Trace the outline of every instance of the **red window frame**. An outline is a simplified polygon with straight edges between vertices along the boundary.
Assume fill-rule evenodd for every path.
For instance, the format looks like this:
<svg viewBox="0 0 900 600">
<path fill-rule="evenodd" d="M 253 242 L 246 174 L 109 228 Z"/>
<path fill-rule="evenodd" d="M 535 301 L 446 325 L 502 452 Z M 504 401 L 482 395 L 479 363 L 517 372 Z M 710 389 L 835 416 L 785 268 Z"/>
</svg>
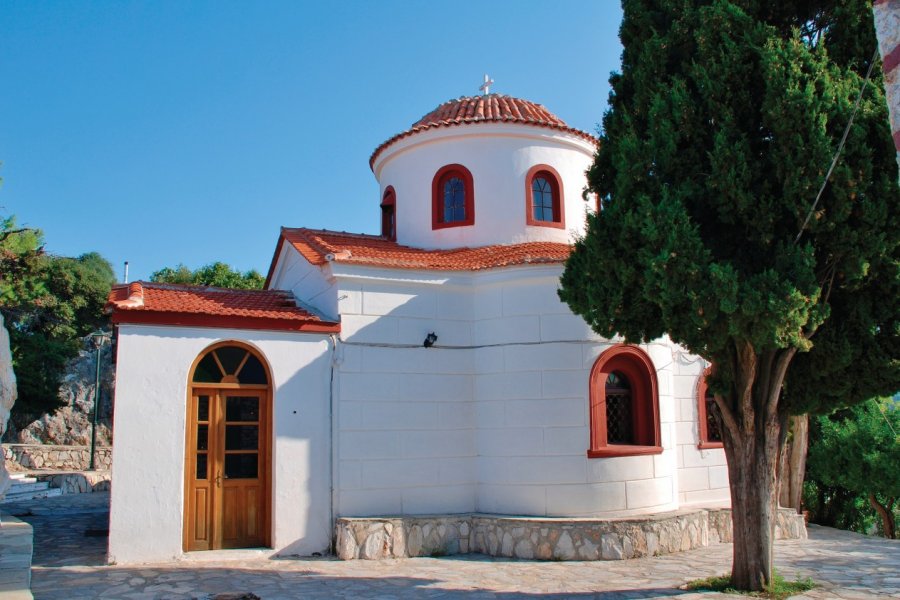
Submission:
<svg viewBox="0 0 900 600">
<path fill-rule="evenodd" d="M 525 176 L 526 222 L 527 226 L 538 226 L 565 229 L 565 215 L 562 179 L 553 167 L 543 164 L 532 166 Z M 534 218 L 533 209 L 533 180 L 538 177 L 543 177 L 549 182 L 553 193 L 553 221 L 543 221 Z"/>
<path fill-rule="evenodd" d="M 396 241 L 397 235 L 396 194 L 392 186 L 388 186 L 384 192 L 382 201 L 380 206 L 382 211 L 381 220 L 381 235 L 392 241 Z"/>
<path fill-rule="evenodd" d="M 471 172 L 460 164 L 449 164 L 438 170 L 433 179 L 432 190 L 432 230 L 455 227 L 474 225 L 475 220 L 474 201 L 474 184 Z M 465 219 L 459 221 L 447 222 L 443 221 L 444 208 L 443 203 L 443 187 L 445 182 L 452 177 L 458 177 L 463 181 L 465 188 L 465 198 L 464 203 Z"/>
<path fill-rule="evenodd" d="M 658 454 L 662 453 L 659 413 L 658 385 L 655 368 L 649 356 L 642 350 L 634 346 L 623 344 L 606 349 L 596 360 L 590 375 L 590 446 L 587 452 L 589 458 Z M 629 381 L 632 394 L 632 417 L 636 444 L 609 444 L 607 440 L 606 383 L 608 375 L 614 371 L 622 373 Z"/>
<path fill-rule="evenodd" d="M 706 379 L 712 373 L 712 367 L 708 367 L 703 372 L 698 379 L 697 391 L 698 421 L 698 449 L 724 448 L 723 441 L 709 441 L 707 409 L 706 406 L 706 394 L 708 389 Z"/>
</svg>

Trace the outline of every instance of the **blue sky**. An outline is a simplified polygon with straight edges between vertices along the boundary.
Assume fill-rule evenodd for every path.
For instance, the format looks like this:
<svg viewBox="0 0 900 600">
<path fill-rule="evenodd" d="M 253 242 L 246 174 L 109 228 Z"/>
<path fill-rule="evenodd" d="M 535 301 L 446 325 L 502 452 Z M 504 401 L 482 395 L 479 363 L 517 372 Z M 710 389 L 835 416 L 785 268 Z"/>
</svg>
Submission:
<svg viewBox="0 0 900 600">
<path fill-rule="evenodd" d="M 0 215 L 16 214 L 20 223 L 44 229 L 49 253 L 73 256 L 96 250 L 112 262 L 121 279 L 123 261 L 130 261 L 130 279 L 146 278 L 155 270 L 182 262 L 192 269 L 219 259 L 241 269 L 267 270 L 281 225 L 378 233 L 378 189 L 367 160 L 378 145 L 448 99 L 476 94 L 485 72 L 497 82 L 491 91 L 537 101 L 575 127 L 595 133 L 607 104 L 609 72 L 619 69 L 621 49 L 617 36 L 622 11 L 615 0 L 501 1 L 470 3 L 377 0 L 369 2 L 2 2 L 0 13 Z"/>
</svg>

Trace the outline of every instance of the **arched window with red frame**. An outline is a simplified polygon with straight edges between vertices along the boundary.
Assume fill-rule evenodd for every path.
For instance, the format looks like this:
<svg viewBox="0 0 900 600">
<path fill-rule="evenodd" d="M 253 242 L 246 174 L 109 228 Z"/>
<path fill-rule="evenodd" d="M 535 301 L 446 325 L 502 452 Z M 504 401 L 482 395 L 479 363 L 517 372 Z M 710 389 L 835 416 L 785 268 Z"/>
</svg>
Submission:
<svg viewBox="0 0 900 600">
<path fill-rule="evenodd" d="M 623 344 L 608 349 L 602 353 L 595 363 L 590 375 L 590 446 L 587 452 L 589 458 L 651 454 L 662 453 L 660 433 L 658 387 L 655 369 L 649 356 L 637 347 Z"/>
<path fill-rule="evenodd" d="M 548 165 L 541 165 L 533 166 L 525 176 L 526 190 L 526 224 L 530 226 L 538 226 L 560 228 L 565 228 L 565 218 L 563 188 L 561 178 L 556 170 Z"/>
<path fill-rule="evenodd" d="M 698 434 L 699 438 L 698 447 L 702 449 L 723 447 L 721 426 L 718 407 L 715 402 L 714 394 L 708 389 L 706 378 L 712 371 L 712 367 L 708 367 L 699 377 L 697 388 L 698 414 Z"/>
<path fill-rule="evenodd" d="M 396 242 L 396 195 L 392 186 L 388 186 L 384 193 L 381 205 L 381 235 L 386 238 Z"/>
<path fill-rule="evenodd" d="M 433 207 L 432 220 L 432 229 L 474 225 L 474 182 L 470 171 L 458 163 L 445 166 L 438 170 L 433 179 L 432 200 Z"/>
</svg>

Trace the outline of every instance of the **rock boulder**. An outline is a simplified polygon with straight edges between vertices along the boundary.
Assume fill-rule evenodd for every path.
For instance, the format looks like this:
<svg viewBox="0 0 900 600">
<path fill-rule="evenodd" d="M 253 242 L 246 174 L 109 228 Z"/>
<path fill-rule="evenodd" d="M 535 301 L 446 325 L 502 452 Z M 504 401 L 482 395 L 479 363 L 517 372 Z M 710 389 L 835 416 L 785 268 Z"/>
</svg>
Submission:
<svg viewBox="0 0 900 600">
<path fill-rule="evenodd" d="M 69 362 L 59 389 L 59 396 L 64 405 L 52 414 L 46 414 L 15 434 L 9 441 L 24 444 L 42 444 L 87 446 L 91 445 L 91 426 L 95 393 L 96 363 L 97 357 L 96 346 L 91 336 L 86 336 L 82 341 L 82 347 L 78 355 Z M 112 403 L 114 384 L 114 371 L 111 359 L 111 344 L 107 338 L 100 349 L 100 408 L 97 432 L 97 445 L 111 445 L 112 437 L 111 431 Z"/>
<path fill-rule="evenodd" d="M 2 315 L 0 315 L 0 436 L 5 433 L 11 410 L 17 397 L 17 389 L 15 376 L 12 366 L 12 358 L 8 333 L 5 327 Z M 11 484 L 9 475 L 5 465 L 5 457 L 0 455 L 0 500 L 4 497 L 7 490 Z"/>
</svg>

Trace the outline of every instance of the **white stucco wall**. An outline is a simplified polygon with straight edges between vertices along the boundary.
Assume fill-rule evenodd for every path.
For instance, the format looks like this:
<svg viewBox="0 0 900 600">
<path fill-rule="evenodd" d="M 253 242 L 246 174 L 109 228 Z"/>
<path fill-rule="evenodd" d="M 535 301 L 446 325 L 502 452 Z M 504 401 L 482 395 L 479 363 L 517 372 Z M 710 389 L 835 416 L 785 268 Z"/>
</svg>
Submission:
<svg viewBox="0 0 900 600">
<path fill-rule="evenodd" d="M 335 283 L 330 274 L 330 269 L 328 265 L 321 267 L 310 264 L 290 243 L 284 243 L 277 259 L 276 266 L 267 289 L 287 290 L 291 291 L 297 299 L 301 301 L 304 307 L 313 311 L 326 320 L 334 322 L 339 320 Z"/>
<path fill-rule="evenodd" d="M 573 232 L 583 233 L 585 212 L 590 206 L 581 196 L 585 183 L 585 172 L 590 165 L 594 150 L 593 144 L 572 134 L 539 127 L 516 124 L 479 124 L 423 131 L 396 142 L 380 154 L 373 168 L 382 195 L 389 185 L 396 191 L 397 241 L 402 244 L 426 248 L 472 247 L 538 241 L 571 242 Z M 437 170 L 449 164 L 462 164 L 473 174 L 475 222 L 472 226 L 432 229 L 432 183 Z M 551 165 L 562 177 L 566 229 L 526 225 L 526 173 L 537 164 Z"/>
<path fill-rule="evenodd" d="M 566 516 L 628 515 L 671 510 L 678 507 L 678 447 L 676 437 L 676 400 L 673 394 L 673 345 L 664 340 L 643 346 L 657 369 L 663 451 L 660 455 L 589 459 L 589 373 L 596 359 L 612 343 L 596 335 L 555 296 L 562 266 L 525 266 L 479 273 L 426 273 L 341 266 L 334 267 L 341 299 L 342 326 L 338 390 L 336 514 L 350 516 L 478 511 L 511 514 Z M 431 330 L 439 336 L 435 347 L 426 349 L 421 344 Z"/>
<path fill-rule="evenodd" d="M 705 362 L 697 357 L 682 355 L 676 363 L 674 382 L 678 407 L 676 427 L 677 453 L 679 480 L 679 501 L 682 506 L 699 505 L 730 505 L 730 491 L 728 485 L 728 475 L 724 450 L 720 448 L 699 449 L 698 392 L 699 379 L 706 366 Z"/>
<path fill-rule="evenodd" d="M 328 549 L 331 535 L 330 508 L 330 429 L 329 400 L 331 352 L 328 337 L 315 334 L 152 326 L 120 325 L 119 330 L 114 426 L 116 433 L 113 455 L 109 550 L 109 559 L 119 564 L 167 560 L 181 555 L 184 501 L 185 420 L 189 370 L 195 358 L 213 343 L 236 339 L 255 346 L 270 365 L 274 395 L 273 425 L 272 508 L 273 547 L 284 554 L 307 554 Z"/>
<path fill-rule="evenodd" d="M 598 356 L 613 344 L 596 336 L 580 317 L 574 316 L 556 295 L 561 267 L 534 268 L 530 277 L 497 278 L 481 290 L 474 328 L 483 336 L 479 343 L 504 342 L 502 346 L 477 349 L 475 394 L 479 449 L 479 485 L 478 508 L 482 512 L 559 516 L 606 516 L 647 513 L 674 509 L 677 505 L 670 351 L 662 344 L 642 345 L 657 368 L 662 445 L 664 449 L 661 455 L 600 458 L 586 458 L 589 441 L 589 373 Z"/>
<path fill-rule="evenodd" d="M 472 401 L 473 357 L 469 351 L 427 349 L 421 346 L 428 332 L 437 331 L 440 343 L 463 345 L 472 343 L 470 296 L 465 289 L 439 285 L 446 280 L 440 275 L 424 274 L 419 277 L 404 272 L 364 269 L 365 277 L 338 277 L 342 319 L 341 363 L 339 369 L 336 452 L 338 468 L 335 513 L 348 516 L 472 512 L 476 505 L 474 410 Z M 395 283 L 380 278 L 384 275 L 406 280 Z M 382 347 L 383 344 L 408 347 Z"/>
</svg>

